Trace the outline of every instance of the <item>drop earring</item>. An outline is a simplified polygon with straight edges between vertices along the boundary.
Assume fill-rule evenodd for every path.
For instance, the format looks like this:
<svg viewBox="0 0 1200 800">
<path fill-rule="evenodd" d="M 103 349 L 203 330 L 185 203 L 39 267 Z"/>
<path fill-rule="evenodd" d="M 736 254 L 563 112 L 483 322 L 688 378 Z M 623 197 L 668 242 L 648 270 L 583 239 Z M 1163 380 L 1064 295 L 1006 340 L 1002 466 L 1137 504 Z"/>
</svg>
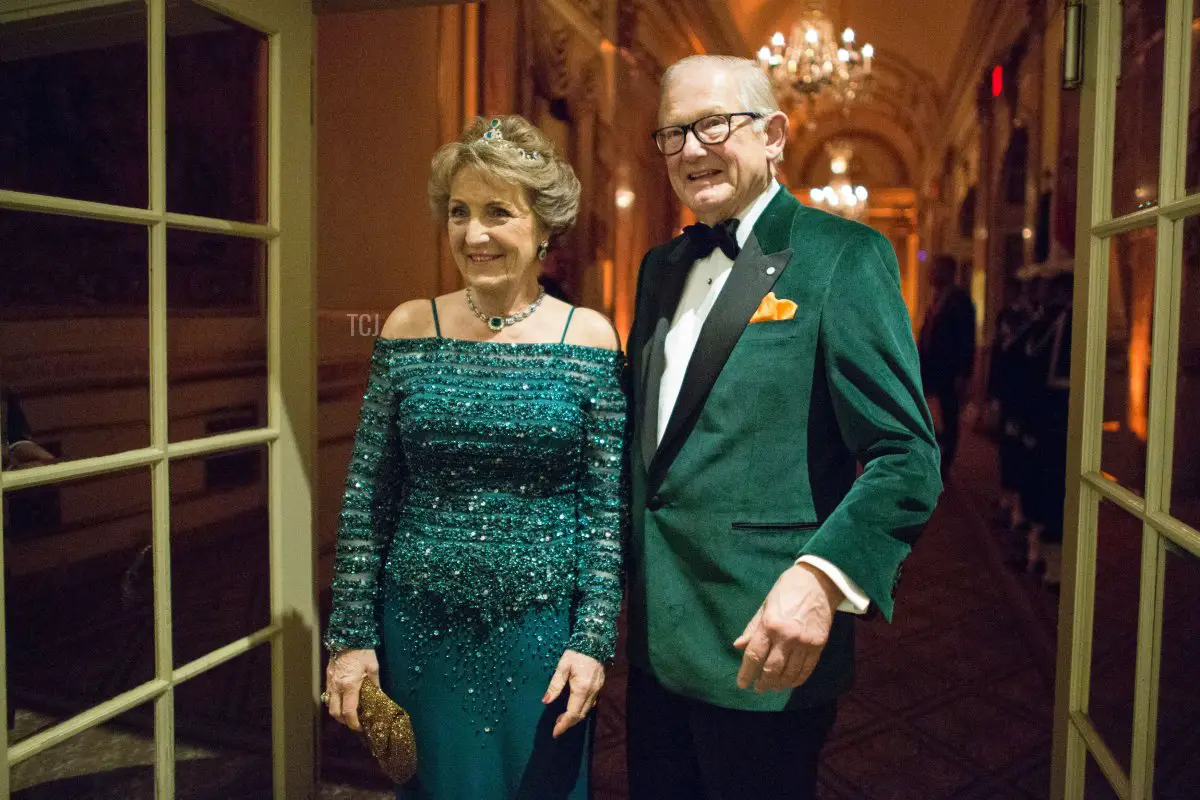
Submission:
<svg viewBox="0 0 1200 800">
<path fill-rule="evenodd" d="M 537 252 L 537 256 L 538 260 L 545 260 L 548 254 L 549 245 L 548 241 L 543 241 L 539 246 Z"/>
</svg>

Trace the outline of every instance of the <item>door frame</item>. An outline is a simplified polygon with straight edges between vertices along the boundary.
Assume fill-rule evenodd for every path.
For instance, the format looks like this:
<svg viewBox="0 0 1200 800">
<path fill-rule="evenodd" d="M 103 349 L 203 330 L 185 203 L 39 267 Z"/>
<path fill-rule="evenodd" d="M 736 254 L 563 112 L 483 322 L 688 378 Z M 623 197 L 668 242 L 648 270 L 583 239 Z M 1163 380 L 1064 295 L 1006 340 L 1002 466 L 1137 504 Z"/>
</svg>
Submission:
<svg viewBox="0 0 1200 800">
<path fill-rule="evenodd" d="M 171 213 L 166 205 L 166 18 L 168 5 L 179 0 L 147 0 L 149 199 L 144 209 L 0 189 L 0 208 L 146 225 L 149 231 L 150 443 L 146 448 L 0 474 L 0 493 L 140 467 L 150 471 L 153 531 L 155 678 L 10 746 L 6 736 L 0 737 L 0 799 L 9 797 L 12 766 L 138 706 L 154 703 L 156 797 L 169 799 L 175 795 L 174 687 L 261 645 L 271 646 L 273 796 L 280 799 L 312 796 L 315 778 L 318 648 L 314 522 L 316 422 L 312 102 L 313 24 L 311 0 L 188 0 L 263 32 L 268 40 L 267 221 L 260 225 Z M 249 237 L 264 242 L 267 250 L 267 422 L 265 427 L 176 443 L 168 438 L 166 243 L 168 228 Z M 170 472 L 172 460 L 251 446 L 267 446 L 271 609 L 269 625 L 179 667 L 174 662 L 171 643 Z M 97 6 L 95 0 L 63 3 L 32 0 L 0 9 L 0 22 Z M 0 673 L 7 671 L 3 622 L 0 614 Z M 6 692 L 0 686 L 0 717 L 8 710 Z M 0 576 L 0 603 L 5 598 Z"/>
<path fill-rule="evenodd" d="M 1082 6 L 1084 62 L 1081 90 L 1076 258 L 1066 500 L 1050 797 L 1056 800 L 1083 798 L 1087 757 L 1091 755 L 1105 780 L 1122 800 L 1149 800 L 1152 796 L 1157 720 L 1165 568 L 1168 549 L 1178 549 L 1200 556 L 1200 533 L 1170 515 L 1184 220 L 1200 212 L 1200 194 L 1186 195 L 1184 184 L 1193 10 L 1191 0 L 1166 0 L 1162 118 L 1157 204 L 1113 218 L 1112 195 L 1117 83 L 1121 66 L 1122 9 L 1119 0 L 1069 0 L 1068 5 Z M 1100 471 L 1111 242 L 1115 236 L 1152 226 L 1157 233 L 1148 433 L 1144 498 Z M 1098 508 L 1103 499 L 1141 522 L 1142 536 L 1133 709 L 1132 769 L 1127 774 L 1088 716 L 1096 582 Z"/>
</svg>

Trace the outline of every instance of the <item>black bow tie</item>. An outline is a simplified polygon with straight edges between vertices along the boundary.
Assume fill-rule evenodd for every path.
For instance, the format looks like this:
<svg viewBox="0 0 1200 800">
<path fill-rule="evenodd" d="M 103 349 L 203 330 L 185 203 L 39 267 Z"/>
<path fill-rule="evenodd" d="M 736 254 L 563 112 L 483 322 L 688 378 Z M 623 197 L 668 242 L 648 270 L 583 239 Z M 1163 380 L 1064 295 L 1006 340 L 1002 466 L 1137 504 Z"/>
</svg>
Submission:
<svg viewBox="0 0 1200 800">
<path fill-rule="evenodd" d="M 731 218 L 718 223 L 715 227 L 700 223 L 687 226 L 684 230 L 684 235 L 688 240 L 689 248 L 694 260 L 706 257 L 718 248 L 731 260 L 735 260 L 741 250 L 736 239 L 736 232 L 740 221 L 736 218 Z"/>
</svg>

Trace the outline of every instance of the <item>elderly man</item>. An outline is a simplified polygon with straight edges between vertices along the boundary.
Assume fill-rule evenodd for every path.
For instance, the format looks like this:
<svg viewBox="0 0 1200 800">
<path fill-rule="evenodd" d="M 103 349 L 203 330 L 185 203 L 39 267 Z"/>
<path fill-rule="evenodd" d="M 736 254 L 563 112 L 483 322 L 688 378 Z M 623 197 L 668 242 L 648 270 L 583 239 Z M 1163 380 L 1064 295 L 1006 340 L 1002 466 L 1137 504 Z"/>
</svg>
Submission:
<svg viewBox="0 0 1200 800">
<path fill-rule="evenodd" d="M 658 130 L 652 134 L 676 194 L 701 222 L 649 252 L 641 265 L 635 320 L 629 343 L 634 408 L 628 722 L 631 798 L 805 798 L 815 791 L 817 757 L 834 720 L 836 699 L 852 680 L 853 616 L 873 608 L 890 620 L 898 569 L 941 493 L 938 450 L 921 388 L 915 343 L 899 290 L 896 257 L 886 239 L 869 228 L 801 205 L 774 177 L 787 137 L 788 122 L 755 62 L 730 57 L 694 56 L 677 63 L 663 76 Z"/>
</svg>

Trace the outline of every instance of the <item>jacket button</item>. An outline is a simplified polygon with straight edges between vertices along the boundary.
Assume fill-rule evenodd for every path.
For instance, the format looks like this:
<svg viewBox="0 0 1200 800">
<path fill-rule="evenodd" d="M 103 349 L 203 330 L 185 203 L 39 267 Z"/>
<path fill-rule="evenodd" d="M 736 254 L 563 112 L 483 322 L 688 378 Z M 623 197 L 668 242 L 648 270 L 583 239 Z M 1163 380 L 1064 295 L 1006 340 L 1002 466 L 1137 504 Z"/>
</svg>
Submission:
<svg viewBox="0 0 1200 800">
<path fill-rule="evenodd" d="M 660 497 L 656 494 L 648 499 L 645 506 L 651 511 L 656 511 L 662 508 L 663 503 Z"/>
</svg>

